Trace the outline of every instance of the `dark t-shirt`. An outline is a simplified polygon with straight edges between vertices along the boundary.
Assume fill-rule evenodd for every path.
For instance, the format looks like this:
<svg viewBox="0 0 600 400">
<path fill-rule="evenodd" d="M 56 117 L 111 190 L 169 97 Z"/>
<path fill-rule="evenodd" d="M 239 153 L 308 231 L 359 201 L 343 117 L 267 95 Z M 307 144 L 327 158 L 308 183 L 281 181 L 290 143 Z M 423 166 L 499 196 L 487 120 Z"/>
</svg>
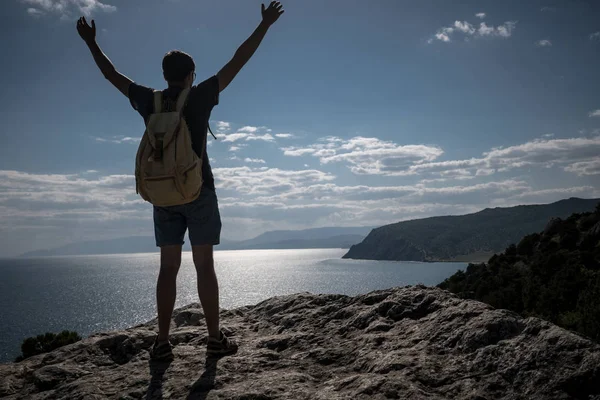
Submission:
<svg viewBox="0 0 600 400">
<path fill-rule="evenodd" d="M 197 155 L 203 159 L 202 168 L 202 173 L 204 182 L 203 186 L 209 188 L 214 189 L 214 180 L 208 156 L 205 148 L 203 149 L 204 138 L 207 134 L 207 127 L 211 112 L 214 106 L 218 104 L 219 98 L 219 86 L 217 77 L 214 76 L 191 88 L 186 105 L 183 111 L 183 115 L 192 136 L 192 146 Z M 154 90 L 134 83 L 129 86 L 129 98 L 132 106 L 146 121 L 154 111 Z M 182 89 L 178 87 L 171 87 L 162 91 L 163 95 L 163 111 L 174 111 L 177 99 Z"/>
</svg>

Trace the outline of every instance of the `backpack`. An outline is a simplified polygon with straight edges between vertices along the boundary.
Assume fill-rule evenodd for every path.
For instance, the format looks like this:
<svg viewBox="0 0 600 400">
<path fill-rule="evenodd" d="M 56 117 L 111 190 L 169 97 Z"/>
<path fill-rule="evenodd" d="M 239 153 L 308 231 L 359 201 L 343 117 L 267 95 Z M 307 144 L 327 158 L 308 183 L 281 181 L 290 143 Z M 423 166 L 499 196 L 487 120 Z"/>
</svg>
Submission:
<svg viewBox="0 0 600 400">
<path fill-rule="evenodd" d="M 135 169 L 136 191 L 142 198 L 156 206 L 169 206 L 185 204 L 196 200 L 200 194 L 203 182 L 202 173 L 202 158 L 197 156 L 192 147 L 191 135 L 187 124 L 182 114 L 190 89 L 183 89 L 178 98 L 176 104 L 176 110 L 172 112 L 163 112 L 162 97 L 162 91 L 154 91 L 154 113 L 150 115 L 146 122 L 146 128 L 137 152 Z M 203 148 L 206 148 L 206 135 L 203 135 Z"/>
</svg>

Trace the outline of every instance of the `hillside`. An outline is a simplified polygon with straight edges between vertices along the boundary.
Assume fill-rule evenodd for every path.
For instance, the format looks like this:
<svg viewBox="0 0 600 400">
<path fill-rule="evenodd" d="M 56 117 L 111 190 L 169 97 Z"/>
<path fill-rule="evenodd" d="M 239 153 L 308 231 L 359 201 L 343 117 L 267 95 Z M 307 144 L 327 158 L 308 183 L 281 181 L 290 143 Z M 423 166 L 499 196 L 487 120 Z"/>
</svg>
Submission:
<svg viewBox="0 0 600 400">
<path fill-rule="evenodd" d="M 353 399 L 357 400 L 402 399 L 410 400 L 491 399 L 575 399 L 600 400 L 600 345 L 538 318 L 523 318 L 513 312 L 495 309 L 480 302 L 462 299 L 442 289 L 413 286 L 381 290 L 353 297 L 331 294 L 316 295 L 305 293 L 275 297 L 254 305 L 221 312 L 223 325 L 240 344 L 239 352 L 218 362 L 205 359 L 206 328 L 200 304 L 193 304 L 174 311 L 171 338 L 175 360 L 171 363 L 149 362 L 148 351 L 156 335 L 156 320 L 123 331 L 100 333 L 48 353 L 34 356 L 18 363 L 0 365 L 0 397 L 6 399 L 116 399 L 329 400 Z"/>
<path fill-rule="evenodd" d="M 371 229 L 370 227 L 331 227 L 329 228 L 317 228 L 302 230 L 272 231 L 264 233 L 252 239 L 241 241 L 222 240 L 220 245 L 215 248 L 218 250 L 269 249 L 294 249 L 317 248 L 348 248 L 353 244 L 362 241 Z M 114 254 L 158 252 L 153 236 L 133 236 L 106 240 L 78 242 L 51 249 L 27 252 L 21 257 L 37 257 L 71 255 Z M 184 250 L 189 252 L 191 249 L 186 236 Z"/>
<path fill-rule="evenodd" d="M 476 213 L 458 216 L 442 216 L 401 222 L 376 228 L 359 244 L 352 246 L 344 258 L 411 261 L 473 261 L 473 255 L 478 253 L 484 256 L 479 260 L 486 260 L 493 253 L 502 251 L 511 244 L 516 243 L 527 234 L 542 230 L 549 220 L 554 217 L 567 218 L 570 214 L 592 211 L 600 199 L 587 199 L 571 198 L 550 204 L 540 205 L 527 205 L 505 208 L 486 209 Z"/>
<path fill-rule="evenodd" d="M 591 213 L 574 214 L 565 220 L 555 219 L 551 220 L 543 231 L 525 236 L 518 244 L 509 246 L 504 253 L 492 257 L 487 264 L 469 265 L 465 272 L 460 271 L 443 282 L 440 287 L 459 294 L 461 297 L 483 301 L 495 307 L 508 309 L 526 316 L 538 316 L 568 329 L 575 330 L 600 342 L 600 259 L 600 203 L 595 212 Z"/>
</svg>

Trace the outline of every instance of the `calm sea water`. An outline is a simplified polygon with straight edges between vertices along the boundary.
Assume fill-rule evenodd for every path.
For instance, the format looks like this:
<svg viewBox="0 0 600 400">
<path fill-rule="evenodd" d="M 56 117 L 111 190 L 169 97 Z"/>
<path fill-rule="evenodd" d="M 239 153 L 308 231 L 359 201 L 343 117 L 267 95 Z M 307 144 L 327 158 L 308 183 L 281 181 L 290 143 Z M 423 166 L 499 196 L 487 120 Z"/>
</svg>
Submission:
<svg viewBox="0 0 600 400">
<path fill-rule="evenodd" d="M 0 362 L 10 361 L 20 353 L 20 344 L 24 338 L 49 331 L 74 330 L 85 336 L 93 332 L 121 329 L 155 318 L 155 285 L 159 262 L 158 253 L 146 254 L 79 256 L 0 260 Z M 337 293 L 354 295 L 380 289 L 411 284 L 436 285 L 459 269 L 467 267 L 465 263 L 426 263 L 342 260 L 343 249 L 304 250 L 244 250 L 215 252 L 216 269 L 219 278 L 221 305 L 225 309 L 256 303 L 272 296 L 307 291 L 313 293 Z M 190 253 L 184 253 L 178 280 L 178 296 L 176 307 L 198 301 L 195 272 Z"/>
</svg>

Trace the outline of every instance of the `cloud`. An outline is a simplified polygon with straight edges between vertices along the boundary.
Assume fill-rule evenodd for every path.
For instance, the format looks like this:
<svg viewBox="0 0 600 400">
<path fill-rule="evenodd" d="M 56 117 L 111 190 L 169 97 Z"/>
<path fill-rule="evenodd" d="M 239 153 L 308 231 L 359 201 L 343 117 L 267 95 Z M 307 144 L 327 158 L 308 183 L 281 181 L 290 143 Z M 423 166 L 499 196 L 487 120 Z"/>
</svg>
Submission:
<svg viewBox="0 0 600 400">
<path fill-rule="evenodd" d="M 589 117 L 600 117 L 600 109 L 599 109 L 592 111 L 589 113 Z"/>
<path fill-rule="evenodd" d="M 552 42 L 550 40 L 544 39 L 545 40 L 540 40 L 536 42 L 536 45 L 539 47 L 550 47 L 552 46 Z"/>
<path fill-rule="evenodd" d="M 261 159 L 259 159 L 245 158 L 244 161 L 248 163 L 259 163 L 264 164 L 266 163 L 265 160 Z"/>
<path fill-rule="evenodd" d="M 475 29 L 472 24 L 469 23 L 465 21 L 463 22 L 459 21 L 455 21 L 454 26 L 455 30 L 458 31 L 471 35 L 475 33 Z"/>
<path fill-rule="evenodd" d="M 269 133 L 271 130 L 265 127 L 244 126 L 238 129 L 232 133 L 226 133 L 230 128 L 230 123 L 223 123 L 219 129 L 220 137 L 223 138 L 223 142 L 253 141 L 259 140 L 260 141 L 271 142 L 275 142 L 275 137 Z"/>
<path fill-rule="evenodd" d="M 475 14 L 476 17 L 482 19 L 484 19 L 486 17 L 486 13 L 482 12 Z"/>
<path fill-rule="evenodd" d="M 64 19 L 68 19 L 75 15 L 82 15 L 89 17 L 98 12 L 113 12 L 117 10 L 116 6 L 106 4 L 98 0 L 19 0 L 23 3 L 30 6 L 27 10 L 28 14 L 35 17 L 38 17 L 45 14 L 57 15 Z"/>
<path fill-rule="evenodd" d="M 435 146 L 401 145 L 376 138 L 357 137 L 348 139 L 330 136 L 317 141 L 304 156 L 326 160 L 323 165 L 339 163 L 355 169 L 395 177 L 375 180 L 371 178 L 344 180 L 327 171 L 305 167 L 298 170 L 265 167 L 262 159 L 235 159 L 255 165 L 213 168 L 219 195 L 219 202 L 224 224 L 222 237 L 244 239 L 261 233 L 266 229 L 298 229 L 322 226 L 375 226 L 408 219 L 473 212 L 489 206 L 506 206 L 536 202 L 548 202 L 571 196 L 590 197 L 600 196 L 599 188 L 571 181 L 562 187 L 539 186 L 539 178 L 528 182 L 528 174 L 521 177 L 494 177 L 501 169 L 545 167 L 551 164 L 574 175 L 574 179 L 600 174 L 600 139 L 584 138 L 536 140 L 513 146 L 492 149 L 479 157 L 438 161 L 444 152 Z M 0 171 L 0 249 L 4 253 L 51 247 L 71 242 L 140 234 L 150 235 L 152 231 L 151 206 L 135 194 L 134 181 L 132 175 L 105 175 L 97 171 L 68 174 L 38 174 L 15 171 Z M 384 161 L 380 166 L 368 164 L 380 159 Z"/>
<path fill-rule="evenodd" d="M 600 136 L 585 138 L 554 139 L 548 136 L 519 145 L 492 149 L 478 157 L 466 159 L 437 161 L 444 153 L 440 147 L 421 145 L 400 145 L 375 138 L 356 137 L 348 140 L 332 137 L 323 138 L 315 144 L 303 147 L 285 147 L 281 149 L 286 156 L 294 157 L 309 156 L 318 158 L 321 164 L 344 163 L 355 175 L 413 176 L 418 175 L 426 179 L 432 177 L 444 179 L 468 179 L 479 176 L 487 176 L 497 173 L 525 167 L 537 167 L 550 168 L 556 166 L 561 167 L 570 173 L 575 170 L 565 168 L 574 163 L 591 161 L 597 159 L 600 152 Z"/>
<path fill-rule="evenodd" d="M 249 126 L 245 126 L 241 128 L 237 131 L 242 132 L 253 133 L 257 132 L 259 128 L 257 127 Z"/>
<path fill-rule="evenodd" d="M 335 176 L 331 174 L 316 170 L 284 170 L 277 168 L 269 168 L 265 167 L 255 168 L 246 167 L 220 168 L 216 168 L 212 170 L 220 188 L 233 190 L 242 194 L 262 194 L 266 195 L 271 194 L 310 183 L 335 180 Z"/>
<path fill-rule="evenodd" d="M 272 142 L 285 139 L 260 126 L 253 132 L 232 129 L 232 125 L 221 125 L 229 132 L 219 132 L 219 136 L 230 140 L 219 157 L 219 167 L 211 156 L 223 221 L 223 237 L 243 239 L 260 234 L 266 229 L 299 229 L 323 226 L 376 226 L 407 219 L 474 212 L 486 207 L 549 202 L 568 197 L 600 197 L 600 188 L 592 183 L 600 174 L 600 132 L 585 131 L 588 137 L 557 138 L 550 135 L 504 147 L 497 147 L 461 158 L 453 157 L 437 145 L 424 143 L 400 143 L 375 137 L 346 137 L 328 136 L 305 144 L 279 147 L 281 152 L 294 160 L 272 159 L 280 165 L 267 166 L 262 153 L 243 155 L 233 152 L 249 146 L 253 140 Z M 135 194 L 134 178 L 129 174 L 107 174 L 101 170 L 87 170 L 84 166 L 76 172 L 67 174 L 28 173 L 20 171 L 0 171 L 0 256 L 40 248 L 47 248 L 72 242 L 152 233 L 152 207 Z M 107 143 L 129 143 L 136 139 L 122 136 L 92 138 Z M 452 29 L 470 29 L 467 24 Z"/>
<path fill-rule="evenodd" d="M 251 135 L 247 137 L 246 138 L 247 141 L 259 140 L 263 141 L 272 142 L 275 140 L 273 136 L 271 134 L 265 133 L 267 134 L 259 135 Z"/>
<path fill-rule="evenodd" d="M 496 28 L 496 32 L 497 36 L 505 37 L 506 38 L 511 36 L 512 35 L 512 31 L 515 29 L 516 25 L 516 21 L 506 21 L 504 25 L 500 25 Z"/>
<path fill-rule="evenodd" d="M 575 172 L 586 166 L 585 170 L 589 173 L 595 170 L 589 168 L 589 164 L 574 165 L 578 163 L 597 162 L 600 151 L 600 136 L 589 138 L 547 139 L 538 139 L 519 145 L 493 149 L 483 154 L 481 158 L 424 163 L 409 167 L 409 171 L 420 175 L 430 173 L 440 175 L 444 172 L 459 169 L 466 169 L 472 171 L 485 171 L 486 175 L 499 172 L 504 172 L 523 167 L 534 168 L 545 168 L 560 167 L 569 172 Z"/>
<path fill-rule="evenodd" d="M 43 15 L 44 13 L 40 10 L 36 8 L 28 8 L 27 11 L 28 14 L 34 17 L 39 17 Z"/>
<path fill-rule="evenodd" d="M 293 134 L 289 133 L 279 133 L 274 135 L 276 136 L 274 137 L 279 138 L 291 138 L 296 137 Z"/>
<path fill-rule="evenodd" d="M 485 22 L 481 22 L 479 27 L 477 31 L 478 35 L 481 36 L 487 36 L 491 35 L 495 32 L 495 28 L 492 26 L 493 27 L 489 27 Z"/>
<path fill-rule="evenodd" d="M 94 137 L 93 137 L 97 142 L 106 143 L 111 143 L 120 144 L 124 143 L 137 144 L 140 142 L 141 138 L 128 137 L 118 136 L 113 136 L 112 138 Z"/>
<path fill-rule="evenodd" d="M 452 41 L 452 36 L 455 34 L 462 34 L 466 39 L 472 37 L 498 37 L 507 38 L 511 36 L 513 31 L 516 27 L 517 21 L 508 21 L 503 24 L 496 27 L 492 26 L 488 26 L 485 22 L 481 22 L 478 28 L 466 21 L 460 21 L 456 20 L 452 26 L 440 28 L 428 41 L 430 44 L 437 40 L 448 43 Z"/>
<path fill-rule="evenodd" d="M 564 199 L 564 198 L 577 196 L 585 198 L 593 198 L 598 196 L 598 192 L 593 186 L 580 186 L 576 187 L 556 188 L 537 190 L 530 189 L 506 198 L 504 201 L 510 204 L 523 204 L 542 203 L 547 202 L 549 198 L 553 200 Z"/>
<path fill-rule="evenodd" d="M 600 31 L 598 32 L 592 33 L 590 36 L 590 40 L 600 40 Z"/>
<path fill-rule="evenodd" d="M 217 121 L 216 124 L 217 126 L 217 130 L 220 131 L 220 132 L 229 130 L 231 126 L 229 122 L 221 121 Z"/>
<path fill-rule="evenodd" d="M 555 7 L 551 7 L 545 6 L 540 9 L 541 12 L 555 12 L 556 10 L 556 8 Z"/>
<path fill-rule="evenodd" d="M 600 157 L 592 160 L 573 163 L 565 167 L 565 171 L 571 172 L 581 176 L 600 175 Z"/>
<path fill-rule="evenodd" d="M 335 137 L 328 137 L 321 139 L 318 143 L 305 147 L 292 147 L 282 148 L 284 155 L 294 157 L 309 155 L 319 158 L 321 164 L 326 164 L 342 162 L 347 164 L 351 171 L 358 175 L 404 175 L 407 168 L 414 164 L 433 160 L 440 156 L 443 152 L 440 148 L 426 145 L 399 145 L 389 141 L 383 141 L 377 138 L 369 138 L 360 136 L 345 140 Z"/>
</svg>

